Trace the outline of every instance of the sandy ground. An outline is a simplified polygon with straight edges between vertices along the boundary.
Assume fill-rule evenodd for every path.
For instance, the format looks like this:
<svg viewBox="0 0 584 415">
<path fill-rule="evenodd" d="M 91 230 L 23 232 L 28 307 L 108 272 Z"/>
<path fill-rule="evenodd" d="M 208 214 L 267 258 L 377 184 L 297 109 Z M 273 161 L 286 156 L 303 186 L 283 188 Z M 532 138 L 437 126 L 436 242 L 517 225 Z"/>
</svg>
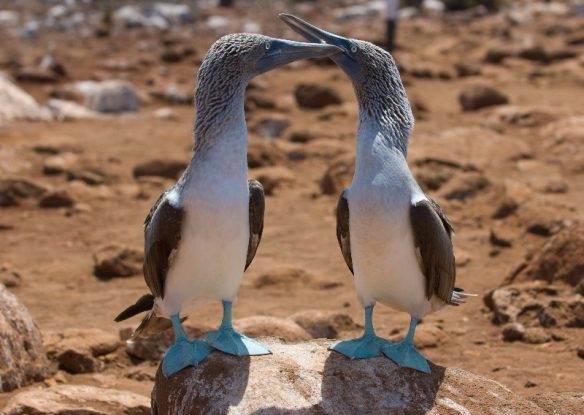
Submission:
<svg viewBox="0 0 584 415">
<path fill-rule="evenodd" d="M 142 276 L 101 280 L 93 275 L 93 254 L 102 246 L 113 243 L 142 249 L 142 222 L 150 207 L 171 180 L 137 181 L 131 173 L 136 164 L 154 158 L 187 160 L 191 158 L 193 110 L 190 106 L 172 106 L 177 120 L 156 119 L 151 113 L 168 104 L 149 97 L 136 114 L 93 120 L 61 122 L 14 122 L 0 128 L 0 175 L 24 177 L 55 187 L 68 189 L 84 207 L 71 214 L 67 209 L 40 209 L 33 205 L 0 209 L 0 241 L 1 263 L 19 272 L 24 282 L 12 290 L 28 308 L 43 332 L 75 328 L 99 328 L 115 334 L 120 328 L 112 317 L 146 290 Z M 362 312 L 351 277 L 336 247 L 334 207 L 338 197 L 321 195 L 319 181 L 329 166 L 339 157 L 353 155 L 357 108 L 351 84 L 337 67 L 304 62 L 261 76 L 261 94 L 274 100 L 277 108 L 248 110 L 249 126 L 264 117 L 280 113 L 291 123 L 281 138 L 273 139 L 287 154 L 295 150 L 307 155 L 301 160 L 284 157 L 281 164 L 292 170 L 295 180 L 277 189 L 267 200 L 264 235 L 257 256 L 244 278 L 235 307 L 235 318 L 262 315 L 285 317 L 305 309 L 336 310 L 362 322 Z M 505 139 L 524 143 L 531 153 L 527 160 L 509 160 L 503 147 L 482 172 L 494 186 L 465 201 L 448 201 L 431 192 L 456 225 L 455 250 L 469 260 L 458 268 L 457 285 L 482 295 L 463 307 L 451 308 L 430 316 L 422 323 L 441 327 L 444 333 L 437 346 L 423 351 L 436 364 L 460 367 L 501 382 L 520 394 L 554 391 L 584 390 L 584 361 L 576 356 L 576 348 L 584 343 L 584 330 L 573 328 L 554 329 L 567 339 L 536 345 L 503 342 L 500 328 L 492 324 L 481 296 L 501 283 L 527 253 L 545 243 L 545 238 L 525 233 L 523 225 L 526 215 L 498 220 L 491 219 L 497 184 L 512 181 L 532 190 L 539 199 L 540 214 L 563 220 L 581 219 L 584 190 L 583 173 L 569 167 L 573 153 L 552 161 L 544 146 L 543 127 L 505 125 L 501 133 Z M 488 31 L 498 24 L 495 18 L 471 21 L 464 28 L 445 22 L 418 20 L 404 23 L 399 34 L 400 49 L 394 54 L 399 63 L 413 61 L 452 68 L 453 62 L 466 61 L 480 68 L 481 74 L 466 78 L 421 78 L 405 73 L 407 93 L 423 102 L 428 109 L 417 123 L 410 150 L 423 149 L 423 138 L 456 127 L 488 126 L 494 109 L 465 113 L 460 108 L 457 95 L 470 83 L 487 82 L 506 94 L 513 105 L 545 107 L 566 116 L 584 114 L 583 76 L 582 55 L 570 66 L 565 62 L 547 65 L 511 58 L 503 65 L 486 65 L 480 61 L 489 45 L 502 42 Z M 197 53 L 176 64 L 160 64 L 157 52 L 139 52 L 136 47 L 137 39 L 159 45 L 160 37 L 140 30 L 110 38 L 76 39 L 65 34 L 49 33 L 34 41 L 17 40 L 2 47 L 7 54 L 16 53 L 24 63 L 38 59 L 46 48 L 57 45 L 56 54 L 68 69 L 69 80 L 122 77 L 130 79 L 141 93 L 156 85 L 176 82 L 187 90 L 194 88 L 197 67 L 215 34 L 198 34 L 194 43 Z M 82 151 L 81 156 L 108 173 L 109 184 L 95 187 L 67 181 L 62 175 L 46 176 L 41 168 L 47 155 L 33 152 L 33 146 L 72 143 Z M 259 275 L 284 265 L 302 268 L 323 281 L 340 283 L 325 290 L 313 285 L 256 289 L 252 283 Z M 109 365 L 103 373 L 67 376 L 67 382 L 119 387 L 149 395 L 152 382 L 127 379 L 123 375 L 131 363 L 124 361 Z M 308 80 L 330 86 L 341 95 L 345 103 L 320 110 L 302 110 L 296 105 L 293 94 L 296 84 Z M 396 327 L 403 333 L 409 317 L 379 305 L 374 318 L 379 333 L 388 337 Z M 99 68 L 100 62 L 120 58 L 132 62 L 147 58 L 151 62 L 134 71 L 115 74 Z M 219 319 L 219 304 L 199 306 L 191 317 L 192 324 L 215 325 Z M 519 36 L 527 34 L 554 44 L 563 37 L 545 38 L 541 31 L 553 22 L 543 19 L 534 24 L 511 29 Z M 495 225 L 512 234 L 512 247 L 496 248 L 489 241 L 489 232 Z M 292 131 L 309 129 L 318 139 L 307 144 L 290 143 L 287 138 Z M 23 82 L 21 86 L 42 102 L 47 102 L 49 86 Z M 546 193 L 541 190 L 552 180 L 562 181 L 567 190 L 561 193 Z M 353 22 L 345 29 L 355 36 L 364 36 L 364 24 Z M 265 30 L 280 27 L 269 34 L 294 36 L 278 24 L 268 23 Z M 365 37 L 374 40 L 382 39 L 380 25 Z M 184 35 L 178 44 L 192 46 L 192 42 Z M 574 21 L 559 22 L 573 28 Z M 155 365 L 144 364 L 153 373 Z M 474 140 L 488 139 L 477 134 Z M 167 73 L 159 76 L 162 65 Z"/>
</svg>

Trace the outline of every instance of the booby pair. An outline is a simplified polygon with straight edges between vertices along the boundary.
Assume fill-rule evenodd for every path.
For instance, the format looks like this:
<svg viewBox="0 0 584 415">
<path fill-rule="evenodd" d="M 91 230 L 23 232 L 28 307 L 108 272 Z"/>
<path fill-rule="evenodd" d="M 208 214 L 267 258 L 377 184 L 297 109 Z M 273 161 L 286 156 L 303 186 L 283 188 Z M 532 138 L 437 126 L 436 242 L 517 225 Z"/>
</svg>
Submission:
<svg viewBox="0 0 584 415">
<path fill-rule="evenodd" d="M 337 237 L 346 264 L 354 276 L 359 298 L 365 309 L 365 331 L 362 337 L 333 345 L 332 349 L 352 358 L 366 358 L 385 355 L 401 366 L 413 368 L 423 372 L 430 372 L 430 365 L 412 343 L 417 322 L 426 315 L 448 305 L 459 306 L 470 295 L 455 287 L 455 261 L 451 239 L 453 229 L 447 217 L 437 204 L 423 192 L 409 169 L 406 159 L 409 137 L 414 127 L 414 118 L 396 65 L 390 53 L 368 42 L 345 38 L 322 30 L 294 16 L 283 14 L 280 19 L 309 41 L 338 46 L 344 51 L 330 58 L 351 78 L 359 105 L 359 124 L 357 133 L 355 170 L 351 186 L 341 193 L 337 207 Z M 404 340 L 396 344 L 377 336 L 372 323 L 373 308 L 377 301 L 411 315 L 409 331 Z"/>
<path fill-rule="evenodd" d="M 247 179 L 247 131 L 244 113 L 244 95 L 247 84 L 254 76 L 299 59 L 329 56 L 340 51 L 338 47 L 321 43 L 313 44 L 289 41 L 252 34 L 233 34 L 222 37 L 211 47 L 200 67 L 195 96 L 197 117 L 194 129 L 194 154 L 183 175 L 173 187 L 163 193 L 151 209 L 145 221 L 145 242 L 144 277 L 151 294 L 145 295 L 118 316 L 115 321 L 124 320 L 146 310 L 148 313 L 134 333 L 133 338 L 150 336 L 173 326 L 175 342 L 166 353 L 161 367 L 167 377 L 187 366 L 198 364 L 214 349 L 235 355 L 263 355 L 271 352 L 262 344 L 234 331 L 231 321 L 232 303 L 239 287 L 243 272 L 252 263 L 262 235 L 264 212 L 264 193 L 260 182 Z M 205 334 L 203 338 L 189 340 L 182 328 L 180 312 L 184 301 L 195 299 L 214 299 L 223 301 L 223 318 L 219 329 Z"/>
</svg>

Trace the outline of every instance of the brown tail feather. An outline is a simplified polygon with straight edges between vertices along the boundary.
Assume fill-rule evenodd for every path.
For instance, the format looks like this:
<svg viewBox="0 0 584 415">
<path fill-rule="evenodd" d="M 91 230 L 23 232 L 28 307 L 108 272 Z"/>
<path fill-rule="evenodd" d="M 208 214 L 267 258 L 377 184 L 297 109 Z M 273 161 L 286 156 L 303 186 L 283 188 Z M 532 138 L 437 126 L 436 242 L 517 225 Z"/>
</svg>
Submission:
<svg viewBox="0 0 584 415">
<path fill-rule="evenodd" d="M 125 320 L 138 314 L 152 309 L 154 305 L 154 296 L 151 294 L 146 294 L 137 300 L 136 303 L 130 306 L 120 313 L 115 319 L 116 323 Z"/>
</svg>

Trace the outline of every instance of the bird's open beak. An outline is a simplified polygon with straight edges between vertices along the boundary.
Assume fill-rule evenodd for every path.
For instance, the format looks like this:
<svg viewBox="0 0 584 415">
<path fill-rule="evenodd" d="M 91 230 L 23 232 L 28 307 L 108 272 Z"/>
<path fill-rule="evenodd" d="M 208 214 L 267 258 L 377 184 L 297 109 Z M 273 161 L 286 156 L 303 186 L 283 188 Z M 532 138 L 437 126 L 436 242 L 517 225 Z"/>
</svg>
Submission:
<svg viewBox="0 0 584 415">
<path fill-rule="evenodd" d="M 278 16 L 293 30 L 311 42 L 332 45 L 339 47 L 344 53 L 331 56 L 332 60 L 348 73 L 351 74 L 358 70 L 358 66 L 350 51 L 351 46 L 351 41 L 348 39 L 323 30 L 293 15 L 283 13 Z"/>
<path fill-rule="evenodd" d="M 336 46 L 323 43 L 308 43 L 292 41 L 280 39 L 273 39 L 266 45 L 269 45 L 265 55 L 257 62 L 256 69 L 258 73 L 263 73 L 276 68 L 295 61 L 307 58 L 327 57 L 343 51 Z"/>
</svg>

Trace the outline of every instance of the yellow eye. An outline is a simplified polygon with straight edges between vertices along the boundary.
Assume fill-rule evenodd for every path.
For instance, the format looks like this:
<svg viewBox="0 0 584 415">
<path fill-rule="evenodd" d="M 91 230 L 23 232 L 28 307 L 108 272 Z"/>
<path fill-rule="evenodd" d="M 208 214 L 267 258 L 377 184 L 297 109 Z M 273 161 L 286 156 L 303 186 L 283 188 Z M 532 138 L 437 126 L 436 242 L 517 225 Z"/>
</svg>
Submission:
<svg viewBox="0 0 584 415">
<path fill-rule="evenodd" d="M 265 49 L 268 50 L 271 48 L 271 44 L 270 42 L 266 42 L 265 45 Z"/>
<path fill-rule="evenodd" d="M 352 53 L 356 53 L 358 49 L 356 45 L 352 45 L 350 49 Z"/>
</svg>

